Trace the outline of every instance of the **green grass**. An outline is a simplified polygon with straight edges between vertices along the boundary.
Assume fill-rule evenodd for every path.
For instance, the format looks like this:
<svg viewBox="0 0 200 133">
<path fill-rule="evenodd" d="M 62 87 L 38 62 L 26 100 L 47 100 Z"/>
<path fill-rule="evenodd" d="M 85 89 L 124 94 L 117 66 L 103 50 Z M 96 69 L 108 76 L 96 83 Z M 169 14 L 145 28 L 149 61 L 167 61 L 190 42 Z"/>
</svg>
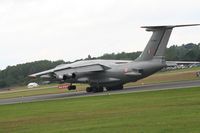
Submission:
<svg viewBox="0 0 200 133">
<path fill-rule="evenodd" d="M 12 98 L 16 97 L 20 97 L 31 96 L 36 95 L 51 94 L 65 93 L 69 92 L 68 89 L 58 89 L 54 83 L 52 86 L 48 86 L 50 88 L 40 89 L 35 88 L 35 91 L 34 88 L 30 90 L 30 89 L 24 87 L 22 88 L 26 88 L 22 90 L 24 91 L 20 91 L 20 89 L 16 89 L 18 90 L 16 92 L 8 91 L 4 93 L 0 93 L 0 99 Z M 86 88 L 86 85 L 83 85 L 77 84 L 77 88 L 78 86 L 79 90 L 82 90 Z M 47 86 L 42 86 L 42 87 L 46 87 Z"/>
<path fill-rule="evenodd" d="M 8 93 L 0 94 L 0 99 L 10 98 L 17 97 L 21 97 L 28 96 L 37 95 L 48 94 L 61 93 L 68 92 L 68 90 L 66 89 L 50 88 L 46 88 L 48 89 L 34 90 L 24 91 L 20 92 L 16 92 Z"/>
<path fill-rule="evenodd" d="M 9 105 L 0 105 L 0 133 L 41 133 L 56 133 L 54 132 L 62 133 L 122 133 L 164 133 L 199 133 L 200 129 L 200 86 L 195 88 L 191 88 L 150 92 L 144 92 L 125 94 L 112 95 L 78 98 L 39 102 L 29 103 L 24 103 Z"/>
</svg>

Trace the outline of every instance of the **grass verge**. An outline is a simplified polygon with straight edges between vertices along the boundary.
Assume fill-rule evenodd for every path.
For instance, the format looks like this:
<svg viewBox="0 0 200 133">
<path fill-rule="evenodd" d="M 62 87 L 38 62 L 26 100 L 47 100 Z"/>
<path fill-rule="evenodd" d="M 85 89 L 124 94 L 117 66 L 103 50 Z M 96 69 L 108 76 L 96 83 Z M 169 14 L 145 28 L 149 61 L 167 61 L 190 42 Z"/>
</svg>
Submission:
<svg viewBox="0 0 200 133">
<path fill-rule="evenodd" d="M 28 103 L 24 103 L 9 105 L 4 105 L 0 106 L 0 132 L 13 133 L 23 133 L 27 132 L 32 133 L 38 132 L 57 133 L 55 132 L 64 133 L 68 132 L 73 133 L 114 133 L 118 132 L 143 133 L 180 133 L 198 133 L 200 130 L 200 87 L 193 88 L 157 91 L 151 92 L 144 92 L 125 94 L 109 95 L 103 96 L 89 97 L 70 99 L 66 99 L 50 101 Z"/>
</svg>

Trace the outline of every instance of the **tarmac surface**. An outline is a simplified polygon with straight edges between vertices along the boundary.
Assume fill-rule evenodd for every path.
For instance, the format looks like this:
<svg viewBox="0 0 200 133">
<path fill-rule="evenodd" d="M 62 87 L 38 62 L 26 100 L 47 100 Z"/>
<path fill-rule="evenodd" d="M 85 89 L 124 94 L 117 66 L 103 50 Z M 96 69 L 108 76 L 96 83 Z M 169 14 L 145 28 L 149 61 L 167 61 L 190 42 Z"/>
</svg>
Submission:
<svg viewBox="0 0 200 133">
<path fill-rule="evenodd" d="M 74 92 L 65 93 L 57 94 L 51 94 L 43 95 L 31 96 L 14 98 L 4 99 L 0 99 L 0 105 L 11 104 L 18 103 L 22 103 L 39 101 L 52 100 L 59 99 L 76 98 L 80 97 L 97 96 L 106 95 L 117 94 L 130 93 L 137 92 L 150 91 L 163 90 L 174 89 L 178 89 L 190 87 L 195 87 L 200 86 L 200 80 L 195 80 L 193 81 L 187 81 L 175 82 L 165 83 L 155 84 L 136 86 L 132 87 L 128 87 L 122 90 L 112 91 L 107 91 L 99 93 L 88 93 L 84 91 Z"/>
</svg>

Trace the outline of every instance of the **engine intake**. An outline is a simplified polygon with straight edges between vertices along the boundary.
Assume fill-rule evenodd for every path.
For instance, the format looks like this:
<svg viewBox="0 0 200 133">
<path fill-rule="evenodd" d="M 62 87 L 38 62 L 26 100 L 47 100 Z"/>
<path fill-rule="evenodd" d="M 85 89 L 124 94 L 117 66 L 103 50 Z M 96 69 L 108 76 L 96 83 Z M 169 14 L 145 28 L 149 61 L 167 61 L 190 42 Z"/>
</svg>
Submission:
<svg viewBox="0 0 200 133">
<path fill-rule="evenodd" d="M 62 79 L 64 80 L 71 79 L 75 79 L 76 78 L 76 74 L 74 73 L 71 73 L 63 75 Z"/>
</svg>

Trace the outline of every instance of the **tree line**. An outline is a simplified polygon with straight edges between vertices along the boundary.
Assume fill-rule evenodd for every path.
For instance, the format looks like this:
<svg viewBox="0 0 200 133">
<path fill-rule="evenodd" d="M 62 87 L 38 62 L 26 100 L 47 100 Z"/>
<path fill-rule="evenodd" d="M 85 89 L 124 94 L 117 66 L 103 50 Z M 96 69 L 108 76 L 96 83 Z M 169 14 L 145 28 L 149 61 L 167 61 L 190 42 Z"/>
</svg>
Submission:
<svg viewBox="0 0 200 133">
<path fill-rule="evenodd" d="M 25 85 L 30 82 L 37 81 L 41 80 L 39 79 L 32 79 L 27 76 L 29 75 L 38 72 L 53 68 L 57 66 L 58 65 L 66 63 L 71 63 L 69 62 L 65 62 L 62 60 L 55 61 L 41 60 L 42 61 L 37 61 L 23 64 L 19 64 L 14 66 L 9 66 L 5 69 L 4 70 L 0 70 L 0 88 L 21 85 Z M 200 61 L 200 42 L 199 44 L 187 43 L 189 44 L 184 44 L 180 46 L 174 45 L 166 49 L 166 60 L 171 61 Z M 126 53 L 125 52 L 117 53 L 105 54 L 99 57 L 91 57 L 89 54 L 88 58 L 84 59 L 79 59 L 82 60 L 101 59 L 107 59 L 126 60 L 134 60 L 142 53 L 139 51 L 136 52 Z"/>
<path fill-rule="evenodd" d="M 22 85 L 26 85 L 27 83 L 40 80 L 41 79 L 32 79 L 27 76 L 29 75 L 38 72 L 53 68 L 60 64 L 66 63 L 62 60 L 56 61 L 54 62 L 46 60 L 40 60 L 42 61 L 37 61 L 23 64 L 19 64 L 15 66 L 9 66 L 5 69 L 0 71 L 0 88 L 8 87 L 11 86 Z"/>
<path fill-rule="evenodd" d="M 166 60 L 171 61 L 200 61 L 200 42 L 199 44 L 187 43 L 189 44 L 184 44 L 180 46 L 174 45 L 166 49 L 165 55 L 166 59 Z M 123 52 L 115 54 L 116 53 L 109 54 L 105 54 L 102 56 L 98 57 L 98 59 L 110 59 L 127 60 L 133 60 L 137 58 L 141 53 L 141 51 L 137 51 L 139 52 L 135 52 L 127 53 Z"/>
</svg>

